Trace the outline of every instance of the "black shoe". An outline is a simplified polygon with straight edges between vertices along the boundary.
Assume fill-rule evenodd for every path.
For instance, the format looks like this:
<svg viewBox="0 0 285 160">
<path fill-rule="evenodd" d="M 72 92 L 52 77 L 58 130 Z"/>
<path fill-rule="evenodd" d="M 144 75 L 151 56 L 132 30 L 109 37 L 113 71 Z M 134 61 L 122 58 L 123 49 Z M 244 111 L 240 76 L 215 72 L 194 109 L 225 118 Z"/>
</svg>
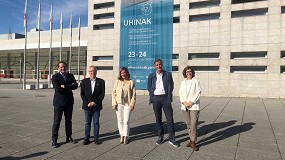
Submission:
<svg viewBox="0 0 285 160">
<path fill-rule="evenodd" d="M 69 143 L 70 142 L 74 144 L 77 143 L 75 140 L 74 141 L 72 137 L 68 137 L 67 139 L 66 137 L 66 143 Z"/>
<path fill-rule="evenodd" d="M 158 141 L 157 139 L 156 145 L 158 145 L 162 144 L 164 140 L 163 137 L 164 136 L 159 136 Z"/>
<path fill-rule="evenodd" d="M 57 141 L 52 141 L 52 147 L 55 148 L 59 147 Z"/>
<path fill-rule="evenodd" d="M 84 140 L 83 143 L 83 145 L 87 145 L 91 142 L 88 140 Z"/>
<path fill-rule="evenodd" d="M 169 142 L 172 146 L 177 147 L 179 147 L 179 144 L 174 140 L 170 140 Z"/>
<path fill-rule="evenodd" d="M 101 144 L 100 143 L 98 140 L 94 140 L 94 144 L 97 145 Z"/>
</svg>

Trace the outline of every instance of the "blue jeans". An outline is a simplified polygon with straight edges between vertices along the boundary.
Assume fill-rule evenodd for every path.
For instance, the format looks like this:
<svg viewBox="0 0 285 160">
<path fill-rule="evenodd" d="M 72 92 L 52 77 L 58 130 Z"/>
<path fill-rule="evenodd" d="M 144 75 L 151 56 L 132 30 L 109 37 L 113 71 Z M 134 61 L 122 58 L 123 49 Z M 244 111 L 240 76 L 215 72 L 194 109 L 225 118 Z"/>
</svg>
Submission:
<svg viewBox="0 0 285 160">
<path fill-rule="evenodd" d="M 164 132 L 162 120 L 162 108 L 164 112 L 166 118 L 169 135 L 169 139 L 172 141 L 173 140 L 175 140 L 175 134 L 173 116 L 173 111 L 171 103 L 165 96 L 154 96 L 153 99 L 153 107 L 155 115 L 156 120 L 157 134 L 160 137 L 164 135 Z"/>
<path fill-rule="evenodd" d="M 85 140 L 89 140 L 90 136 L 91 124 L 92 118 L 93 116 L 93 120 L 94 134 L 94 140 L 98 140 L 99 136 L 99 131 L 100 125 L 99 123 L 100 111 L 92 111 L 84 110 L 85 116 Z"/>
</svg>

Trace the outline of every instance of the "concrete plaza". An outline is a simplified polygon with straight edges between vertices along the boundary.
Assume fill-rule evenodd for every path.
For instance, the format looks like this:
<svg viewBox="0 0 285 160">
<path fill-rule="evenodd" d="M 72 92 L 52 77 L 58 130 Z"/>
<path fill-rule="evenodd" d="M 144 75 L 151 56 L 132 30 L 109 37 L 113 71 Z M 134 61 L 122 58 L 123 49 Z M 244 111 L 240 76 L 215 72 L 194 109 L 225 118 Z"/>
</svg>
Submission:
<svg viewBox="0 0 285 160">
<path fill-rule="evenodd" d="M 100 133 L 100 140 L 103 144 L 97 145 L 92 143 L 86 146 L 82 145 L 84 134 L 84 115 L 81 106 L 81 100 L 78 89 L 74 91 L 75 99 L 73 118 L 73 138 L 77 140 L 77 144 L 65 144 L 64 117 L 60 128 L 59 139 L 60 147 L 55 149 L 51 147 L 51 129 L 53 118 L 53 110 L 52 101 L 54 92 L 52 89 L 30 90 L 25 91 L 21 89 L 21 84 L 13 84 L 2 82 L 0 84 L 0 160 L 37 159 L 100 159 L 104 160 L 121 159 L 134 159 L 155 160 L 159 159 L 172 160 L 180 159 L 185 160 L 189 159 L 212 160 L 280 160 L 285 159 L 285 99 L 237 98 L 231 98 L 201 97 L 201 109 L 198 128 L 198 144 L 201 150 L 197 152 L 192 152 L 192 149 L 185 147 L 189 139 L 180 109 L 179 97 L 174 97 L 173 107 L 176 133 L 176 139 L 181 145 L 178 149 L 169 144 L 167 138 L 169 134 L 165 134 L 165 142 L 159 146 L 155 144 L 157 137 L 155 134 L 155 120 L 152 108 L 148 103 L 148 96 L 137 96 L 137 101 L 135 109 L 132 113 L 131 120 L 130 142 L 127 146 L 119 144 L 119 140 L 116 115 L 111 106 L 111 96 L 107 94 L 104 100 L 103 108 L 100 119 L 101 124 Z"/>
</svg>

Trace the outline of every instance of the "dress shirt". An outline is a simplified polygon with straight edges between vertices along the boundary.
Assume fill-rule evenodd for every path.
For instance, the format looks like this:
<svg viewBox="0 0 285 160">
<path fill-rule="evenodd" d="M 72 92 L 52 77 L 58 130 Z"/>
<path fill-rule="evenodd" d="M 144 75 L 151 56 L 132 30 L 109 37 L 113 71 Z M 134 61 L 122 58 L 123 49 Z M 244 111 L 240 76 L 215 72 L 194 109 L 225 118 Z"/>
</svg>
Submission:
<svg viewBox="0 0 285 160">
<path fill-rule="evenodd" d="M 60 73 L 66 83 L 66 73 L 61 73 L 60 71 Z"/>
<path fill-rule="evenodd" d="M 156 83 L 156 87 L 154 91 L 154 95 L 165 95 L 165 90 L 163 84 L 162 77 L 162 73 L 158 74 L 157 72 L 156 75 L 157 78 Z"/>
<path fill-rule="evenodd" d="M 96 78 L 94 79 L 90 79 L 91 84 L 92 94 L 93 94 L 95 88 Z"/>
</svg>

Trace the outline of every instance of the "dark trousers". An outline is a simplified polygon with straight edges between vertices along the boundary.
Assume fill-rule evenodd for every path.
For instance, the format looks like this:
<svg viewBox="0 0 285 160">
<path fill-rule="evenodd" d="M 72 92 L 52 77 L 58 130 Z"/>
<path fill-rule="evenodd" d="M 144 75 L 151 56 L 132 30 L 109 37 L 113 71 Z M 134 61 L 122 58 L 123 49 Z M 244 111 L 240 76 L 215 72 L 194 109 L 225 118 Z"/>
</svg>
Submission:
<svg viewBox="0 0 285 160">
<path fill-rule="evenodd" d="M 53 141 L 57 141 L 58 137 L 58 133 L 63 113 L 65 117 L 65 127 L 66 137 L 71 137 L 72 133 L 72 120 L 73 104 L 68 104 L 70 105 L 60 106 L 54 106 L 54 120 L 52 130 L 52 139 Z"/>
<path fill-rule="evenodd" d="M 164 133 L 162 119 L 162 108 L 163 110 L 166 118 L 168 129 L 169 135 L 169 139 L 172 140 L 176 139 L 175 138 L 175 135 L 173 117 L 173 111 L 171 103 L 167 100 L 166 96 L 154 96 L 153 99 L 153 107 L 156 119 L 157 135 L 159 136 L 163 136 Z"/>
<path fill-rule="evenodd" d="M 91 125 L 92 117 L 93 117 L 94 137 L 94 141 L 98 140 L 99 136 L 99 130 L 100 126 L 99 119 L 100 115 L 100 111 L 92 111 L 84 110 L 85 116 L 85 140 L 89 140 L 90 136 Z"/>
</svg>

